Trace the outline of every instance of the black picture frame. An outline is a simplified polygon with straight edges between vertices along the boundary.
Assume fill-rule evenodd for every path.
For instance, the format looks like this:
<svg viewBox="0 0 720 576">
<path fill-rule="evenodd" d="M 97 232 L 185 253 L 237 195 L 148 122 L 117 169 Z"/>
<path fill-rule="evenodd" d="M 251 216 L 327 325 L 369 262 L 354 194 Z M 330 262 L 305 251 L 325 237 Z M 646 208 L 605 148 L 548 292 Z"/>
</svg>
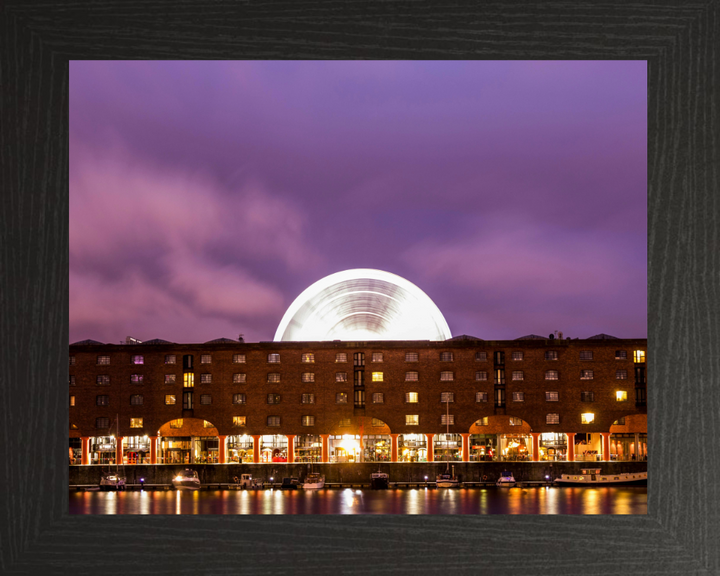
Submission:
<svg viewBox="0 0 720 576">
<path fill-rule="evenodd" d="M 0 227 L 1 424 L 0 572 L 4 574 L 392 574 L 530 574 L 534 575 L 663 574 L 720 574 L 718 484 L 720 445 L 718 336 L 720 324 L 719 158 L 720 44 L 718 2 L 641 1 L 510 3 L 399 1 L 262 3 L 250 1 L 209 0 L 202 2 L 151 0 L 141 3 L 84 0 L 38 3 L 10 0 L 0 7 L 0 107 L 3 119 L 0 135 L 0 181 L 4 199 Z M 67 487 L 68 219 L 68 61 L 84 59 L 631 59 L 648 61 L 648 209 L 649 461 L 648 514 L 644 516 L 167 516 L 69 516 Z"/>
</svg>

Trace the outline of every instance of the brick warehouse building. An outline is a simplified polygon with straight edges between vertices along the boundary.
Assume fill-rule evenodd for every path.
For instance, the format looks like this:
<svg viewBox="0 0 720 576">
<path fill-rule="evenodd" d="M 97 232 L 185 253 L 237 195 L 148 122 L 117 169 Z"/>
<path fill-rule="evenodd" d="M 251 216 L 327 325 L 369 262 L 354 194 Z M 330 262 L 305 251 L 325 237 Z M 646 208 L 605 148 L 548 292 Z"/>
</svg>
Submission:
<svg viewBox="0 0 720 576">
<path fill-rule="evenodd" d="M 515 340 L 487 341 L 465 335 L 442 341 L 376 341 L 270 342 L 250 343 L 222 338 L 202 344 L 177 344 L 159 340 L 114 345 L 88 340 L 70 345 L 70 446 L 73 464 L 146 463 L 321 462 L 477 460 L 631 460 L 647 458 L 646 339 L 618 339 L 602 334 L 586 339 L 546 338 L 532 335 Z"/>
</svg>

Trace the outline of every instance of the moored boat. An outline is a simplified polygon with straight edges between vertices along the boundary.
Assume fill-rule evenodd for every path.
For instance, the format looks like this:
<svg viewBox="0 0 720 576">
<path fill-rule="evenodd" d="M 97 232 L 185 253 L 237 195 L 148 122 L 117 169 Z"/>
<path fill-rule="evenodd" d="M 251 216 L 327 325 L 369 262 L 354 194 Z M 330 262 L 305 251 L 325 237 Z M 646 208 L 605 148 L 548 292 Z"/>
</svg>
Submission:
<svg viewBox="0 0 720 576">
<path fill-rule="evenodd" d="M 186 469 L 179 473 L 173 478 L 172 483 L 175 488 L 179 490 L 195 490 L 200 489 L 201 485 L 197 471 L 189 469 Z"/>
<path fill-rule="evenodd" d="M 371 489 L 389 489 L 389 474 L 378 471 L 371 474 Z"/>
<path fill-rule="evenodd" d="M 286 477 L 282 479 L 281 489 L 293 489 L 293 490 L 297 489 L 300 485 L 299 479 L 295 477 Z"/>
<path fill-rule="evenodd" d="M 109 473 L 103 474 L 101 478 L 100 485 L 101 489 L 105 490 L 109 490 L 113 489 L 118 490 L 124 490 L 126 483 L 126 478 L 122 476 L 117 472 Z"/>
<path fill-rule="evenodd" d="M 305 489 L 319 489 L 325 487 L 325 477 L 318 473 L 311 473 L 307 475 L 302 486 Z"/>
<path fill-rule="evenodd" d="M 501 473 L 500 478 L 497 480 L 496 485 L 498 487 L 507 487 L 507 488 L 515 486 L 516 482 L 512 473 L 506 470 Z"/>
<path fill-rule="evenodd" d="M 561 477 L 555 479 L 555 483 L 562 485 L 647 485 L 647 471 L 641 472 L 622 473 L 614 474 L 601 474 L 601 469 L 593 468 L 595 469 L 581 469 L 580 474 L 562 474 Z"/>
</svg>

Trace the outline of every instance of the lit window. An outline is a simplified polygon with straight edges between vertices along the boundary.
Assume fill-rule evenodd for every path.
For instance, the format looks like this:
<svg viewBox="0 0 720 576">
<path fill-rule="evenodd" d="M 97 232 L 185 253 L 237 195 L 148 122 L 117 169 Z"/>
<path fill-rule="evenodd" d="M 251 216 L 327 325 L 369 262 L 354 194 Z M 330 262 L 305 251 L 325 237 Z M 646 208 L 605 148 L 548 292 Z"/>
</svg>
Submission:
<svg viewBox="0 0 720 576">
<path fill-rule="evenodd" d="M 549 370 L 545 372 L 545 380 L 558 380 L 559 376 L 559 372 L 554 370 Z"/>
<path fill-rule="evenodd" d="M 76 379 L 74 375 L 70 375 L 69 378 L 69 386 L 75 386 L 76 384 Z"/>
<path fill-rule="evenodd" d="M 581 394 L 581 401 L 584 402 L 593 402 L 594 400 L 594 392 L 588 391 L 582 391 Z"/>
<path fill-rule="evenodd" d="M 165 364 L 176 364 L 176 355 L 165 355 Z"/>
<path fill-rule="evenodd" d="M 109 428 L 109 418 L 105 417 L 98 417 L 100 418 L 96 418 L 96 428 L 99 429 L 105 429 Z"/>
<path fill-rule="evenodd" d="M 373 393 L 372 398 L 373 403 L 376 404 L 383 404 L 384 402 L 384 394 L 382 393 Z"/>
<path fill-rule="evenodd" d="M 345 353 L 336 353 L 336 357 L 335 362 L 338 363 L 346 363 L 347 361 L 347 354 Z"/>
<path fill-rule="evenodd" d="M 641 350 L 635 350 L 633 354 L 634 359 L 634 363 L 645 363 L 645 355 L 646 357 L 645 351 Z"/>
<path fill-rule="evenodd" d="M 233 357 L 233 363 L 246 363 L 246 355 L 244 354 L 234 354 Z"/>
<path fill-rule="evenodd" d="M 175 384 L 176 382 L 176 375 L 174 374 L 165 374 L 164 376 L 164 380 L 165 384 Z"/>
<path fill-rule="evenodd" d="M 336 373 L 336 382 L 347 382 L 347 373 L 345 372 L 339 372 L 341 373 Z"/>
<path fill-rule="evenodd" d="M 511 357 L 513 361 L 522 361 L 524 357 L 524 355 L 522 351 L 513 351 Z"/>
<path fill-rule="evenodd" d="M 144 380 L 144 376 L 140 374 L 132 374 L 130 378 L 131 383 L 140 384 L 142 384 Z"/>
<path fill-rule="evenodd" d="M 71 395 L 70 398 L 70 407 L 75 406 L 75 396 Z"/>
<path fill-rule="evenodd" d="M 69 365 L 75 365 L 75 356 L 70 356 L 69 359 Z"/>
<path fill-rule="evenodd" d="M 314 363 L 314 354 L 312 353 L 303 353 L 301 357 L 301 362 L 304 363 Z"/>
<path fill-rule="evenodd" d="M 201 375 L 201 384 L 208 384 L 212 383 L 212 374 L 208 373 L 204 373 L 202 374 Z"/>
<path fill-rule="evenodd" d="M 441 403 L 453 403 L 454 401 L 454 393 L 452 392 L 441 392 L 441 400 L 440 398 Z"/>
<path fill-rule="evenodd" d="M 546 424 L 559 424 L 560 422 L 560 418 L 558 413 L 552 413 L 546 415 Z"/>
<path fill-rule="evenodd" d="M 475 355 L 475 361 L 480 361 L 484 362 L 487 361 L 487 353 L 483 351 L 484 352 L 476 352 Z"/>
<path fill-rule="evenodd" d="M 504 385 L 505 383 L 505 371 L 502 369 L 496 369 L 494 372 L 494 382 L 495 384 Z"/>
<path fill-rule="evenodd" d="M 237 374 L 233 374 L 233 383 L 235 384 L 246 383 L 246 374 L 242 373 L 235 373 Z"/>
<path fill-rule="evenodd" d="M 617 370 L 616 373 L 616 379 L 621 380 L 627 380 L 628 376 L 627 370 Z"/>
<path fill-rule="evenodd" d="M 233 401 L 232 399 L 233 404 L 245 404 L 246 402 L 246 395 L 243 393 L 235 393 L 237 394 L 233 394 Z"/>
<path fill-rule="evenodd" d="M 417 403 L 418 401 L 418 393 L 416 392 L 409 392 L 405 394 L 405 402 L 408 403 Z"/>
<path fill-rule="evenodd" d="M 210 364 L 211 362 L 211 355 L 206 355 L 201 355 L 200 363 L 203 364 Z"/>
<path fill-rule="evenodd" d="M 504 359 L 505 355 L 504 351 L 495 351 L 494 354 L 494 364 L 497 365 L 504 365 Z"/>
<path fill-rule="evenodd" d="M 558 360 L 558 352 L 556 351 L 546 351 L 545 354 L 545 360 L 550 361 Z"/>
<path fill-rule="evenodd" d="M 144 401 L 144 399 L 142 395 L 131 395 L 130 400 L 130 404 L 133 405 L 143 405 Z"/>
<path fill-rule="evenodd" d="M 247 418 L 246 416 L 234 416 L 233 419 L 233 427 L 245 427 Z"/>
<path fill-rule="evenodd" d="M 276 383 L 280 382 L 280 373 L 268 373 L 267 381 L 271 383 Z"/>
<path fill-rule="evenodd" d="M 194 387 L 194 374 L 192 373 L 184 373 L 183 376 L 183 387 L 188 388 Z"/>
<path fill-rule="evenodd" d="M 475 373 L 475 380 L 478 381 L 487 381 L 488 377 L 488 375 L 486 371 L 479 371 Z"/>
<path fill-rule="evenodd" d="M 512 380 L 515 381 L 519 381 L 524 380 L 524 375 L 523 371 L 513 371 L 512 374 Z"/>
<path fill-rule="evenodd" d="M 343 419 L 341 419 L 339 423 L 339 427 L 349 427 L 351 424 L 351 419 L 347 418 Z"/>
<path fill-rule="evenodd" d="M 512 426 L 520 426 L 523 424 L 523 420 L 521 418 L 515 417 L 510 417 L 509 420 L 509 424 Z"/>
<path fill-rule="evenodd" d="M 581 370 L 581 372 L 580 379 L 587 380 L 593 379 L 594 378 L 594 374 L 592 370 Z"/>
<path fill-rule="evenodd" d="M 617 350 L 615 353 L 615 359 L 618 360 L 626 360 L 627 358 L 627 351 L 623 350 Z"/>
<path fill-rule="evenodd" d="M 175 405 L 176 403 L 176 395 L 172 394 L 174 395 L 165 395 L 165 405 Z"/>
<path fill-rule="evenodd" d="M 616 401 L 621 402 L 627 401 L 627 391 L 616 391 Z"/>
<path fill-rule="evenodd" d="M 524 402 L 524 392 L 513 392 L 512 394 L 512 398 L 513 402 Z"/>
<path fill-rule="evenodd" d="M 207 394 L 204 394 L 200 396 L 200 404 L 203 405 L 208 405 L 212 404 L 212 396 Z"/>
<path fill-rule="evenodd" d="M 591 351 L 581 351 L 579 355 L 580 360 L 593 360 L 593 352 Z"/>
<path fill-rule="evenodd" d="M 143 426 L 143 418 L 130 418 L 130 428 L 142 428 Z"/>
<path fill-rule="evenodd" d="M 546 401 L 552 402 L 556 402 L 559 401 L 559 393 L 556 391 L 546 391 Z"/>
<path fill-rule="evenodd" d="M 205 419 L 203 423 L 205 429 L 206 428 L 214 428 L 214 425 L 210 422 L 206 420 Z"/>
<path fill-rule="evenodd" d="M 373 372 L 372 375 L 372 381 L 375 382 L 382 382 L 383 380 L 383 373 L 381 372 Z"/>
<path fill-rule="evenodd" d="M 315 381 L 315 377 L 314 373 L 303 373 L 302 376 L 302 382 L 313 382 Z"/>
<path fill-rule="evenodd" d="M 267 426 L 270 427 L 279 427 L 280 425 L 280 417 L 278 416 L 268 416 L 267 419 Z"/>
<path fill-rule="evenodd" d="M 348 397 L 347 393 L 342 392 L 336 394 L 336 404 L 347 404 L 348 398 Z"/>
<path fill-rule="evenodd" d="M 581 414 L 581 423 L 584 424 L 589 424 L 593 422 L 594 422 L 594 413 L 585 413 Z"/>
<path fill-rule="evenodd" d="M 440 380 L 443 381 L 453 381 L 454 379 L 454 373 L 450 371 L 442 371 L 440 375 Z"/>
<path fill-rule="evenodd" d="M 170 422 L 170 428 L 177 429 L 178 429 L 182 428 L 183 424 L 183 419 L 175 419 Z"/>
<path fill-rule="evenodd" d="M 382 420 L 375 418 L 373 418 L 372 421 L 372 427 L 383 427 L 386 425 L 385 424 Z"/>
<path fill-rule="evenodd" d="M 107 395 L 100 395 L 96 396 L 96 405 L 99 406 L 105 406 L 109 405 L 109 396 Z"/>
<path fill-rule="evenodd" d="M 440 355 L 440 361 L 445 362 L 449 362 L 454 361 L 454 356 L 453 352 L 441 352 Z"/>
<path fill-rule="evenodd" d="M 419 360 L 419 356 L 418 352 L 406 352 L 405 355 L 405 361 L 408 362 L 418 362 Z"/>
<path fill-rule="evenodd" d="M 410 371 L 405 373 L 405 381 L 418 381 L 419 379 L 419 373 L 415 371 Z"/>
<path fill-rule="evenodd" d="M 308 427 L 313 426 L 314 426 L 315 421 L 315 417 L 313 416 L 307 415 L 309 416 L 302 416 L 302 426 Z"/>
<path fill-rule="evenodd" d="M 419 415 L 406 415 L 406 425 L 418 425 L 419 423 Z"/>
<path fill-rule="evenodd" d="M 131 363 L 136 365 L 140 365 L 144 364 L 144 357 L 141 355 L 133 355 L 132 358 Z"/>
<path fill-rule="evenodd" d="M 373 352 L 372 355 L 372 362 L 383 362 L 383 353 L 381 352 Z"/>
<path fill-rule="evenodd" d="M 441 425 L 446 425 L 444 426 L 450 425 L 454 425 L 454 415 L 450 414 L 448 415 L 445 414 L 441 415 Z"/>
<path fill-rule="evenodd" d="M 475 422 L 475 425 L 480 426 L 487 426 L 489 423 L 489 417 L 485 417 L 481 418 Z"/>
<path fill-rule="evenodd" d="M 488 400 L 488 396 L 487 392 L 476 392 L 475 399 L 476 397 L 476 403 L 486 403 Z"/>
<path fill-rule="evenodd" d="M 272 354 L 268 354 L 268 363 L 279 363 L 280 361 L 280 355 L 276 353 Z"/>
<path fill-rule="evenodd" d="M 311 393 L 305 393 L 301 395 L 301 403 L 304 404 L 314 404 L 315 402 L 315 395 Z"/>
<path fill-rule="evenodd" d="M 106 355 L 102 355 L 97 357 L 97 364 L 100 365 L 109 365 L 110 363 L 110 356 Z"/>
<path fill-rule="evenodd" d="M 276 404 L 280 403 L 280 399 L 281 399 L 279 394 L 268 394 L 267 397 L 267 404 Z"/>
</svg>

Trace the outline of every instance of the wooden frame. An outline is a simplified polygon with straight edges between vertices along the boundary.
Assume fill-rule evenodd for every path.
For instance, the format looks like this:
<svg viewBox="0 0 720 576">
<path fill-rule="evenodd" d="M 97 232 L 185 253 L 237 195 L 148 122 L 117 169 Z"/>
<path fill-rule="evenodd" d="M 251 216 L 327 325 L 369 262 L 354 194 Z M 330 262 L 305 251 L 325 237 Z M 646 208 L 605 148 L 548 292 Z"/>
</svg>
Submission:
<svg viewBox="0 0 720 576">
<path fill-rule="evenodd" d="M 0 229 L 2 369 L 2 490 L 0 494 L 0 571 L 4 574 L 378 574 L 524 574 L 541 575 L 614 574 L 717 574 L 720 570 L 717 536 L 720 531 L 720 500 L 716 492 L 720 457 L 719 327 L 720 131 L 720 16 L 717 1 L 641 0 L 637 2 L 447 3 L 374 1 L 351 3 L 325 1 L 270 4 L 245 1 L 165 2 L 68 2 L 38 3 L 10 0 L 0 7 L 0 79 L 1 91 L 0 179 L 4 202 Z M 72 59 L 141 59 L 395 58 L 402 59 L 647 59 L 649 90 L 648 188 L 649 306 L 649 420 L 651 449 L 648 516 L 319 517 L 199 517 L 69 516 L 67 491 L 68 211 L 68 61 Z"/>
</svg>

